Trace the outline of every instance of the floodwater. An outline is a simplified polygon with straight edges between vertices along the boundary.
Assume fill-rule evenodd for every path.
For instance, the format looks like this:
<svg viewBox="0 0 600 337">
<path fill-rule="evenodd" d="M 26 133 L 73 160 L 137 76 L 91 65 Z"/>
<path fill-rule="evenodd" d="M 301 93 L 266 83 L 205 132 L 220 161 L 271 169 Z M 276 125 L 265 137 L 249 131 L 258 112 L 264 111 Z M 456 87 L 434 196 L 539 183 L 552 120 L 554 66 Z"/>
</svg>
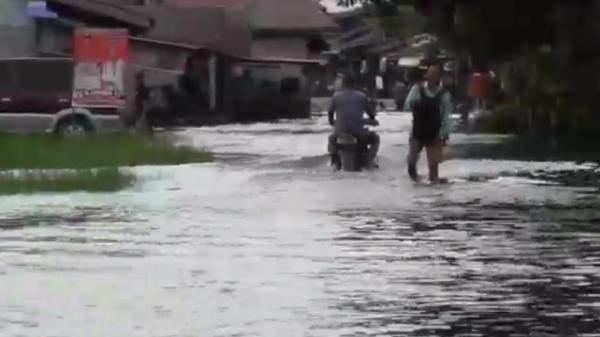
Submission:
<svg viewBox="0 0 600 337">
<path fill-rule="evenodd" d="M 453 183 L 437 187 L 414 186 L 404 175 L 409 116 L 388 113 L 381 116 L 382 151 L 379 171 L 364 173 L 333 173 L 327 166 L 325 139 L 329 130 L 324 117 L 303 121 L 227 126 L 180 131 L 176 138 L 183 142 L 209 148 L 217 154 L 217 163 L 171 167 L 134 169 L 144 180 L 132 189 L 118 193 L 21 196 L 0 198 L 0 335 L 9 337 L 176 336 L 244 337 L 339 336 L 599 336 L 600 326 L 600 206 L 595 188 L 564 186 L 549 179 L 553 172 L 588 167 L 572 163 L 463 159 L 456 149 L 498 141 L 496 137 L 454 134 L 449 158 L 441 170 Z"/>
</svg>

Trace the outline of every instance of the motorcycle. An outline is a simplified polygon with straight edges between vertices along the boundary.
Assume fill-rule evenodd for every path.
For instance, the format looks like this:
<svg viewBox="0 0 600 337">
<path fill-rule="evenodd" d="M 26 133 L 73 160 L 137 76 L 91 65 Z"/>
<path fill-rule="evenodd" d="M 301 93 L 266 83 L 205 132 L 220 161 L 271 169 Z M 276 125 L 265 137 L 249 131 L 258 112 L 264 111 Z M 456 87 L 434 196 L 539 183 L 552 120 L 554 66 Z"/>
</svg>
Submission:
<svg viewBox="0 0 600 337">
<path fill-rule="evenodd" d="M 348 133 L 339 133 L 335 137 L 337 152 L 335 155 L 337 159 L 334 163 L 335 169 L 339 171 L 341 170 L 350 172 L 361 171 L 370 168 L 375 167 L 374 158 L 370 158 L 369 148 L 366 140 Z M 365 119 L 365 125 L 375 126 L 379 125 L 378 121 L 373 119 Z"/>
</svg>

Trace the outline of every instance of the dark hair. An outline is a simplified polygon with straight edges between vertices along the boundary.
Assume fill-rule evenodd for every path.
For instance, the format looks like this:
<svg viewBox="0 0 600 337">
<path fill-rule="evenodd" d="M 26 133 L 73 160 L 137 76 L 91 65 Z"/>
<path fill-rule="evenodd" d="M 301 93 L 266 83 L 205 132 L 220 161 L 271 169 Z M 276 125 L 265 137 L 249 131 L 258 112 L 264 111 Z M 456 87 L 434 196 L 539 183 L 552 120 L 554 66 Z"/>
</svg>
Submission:
<svg viewBox="0 0 600 337">
<path fill-rule="evenodd" d="M 443 64 L 442 64 L 438 62 L 434 62 L 434 63 L 429 64 L 427 68 L 429 69 L 432 68 L 438 68 L 442 73 L 444 70 Z"/>
<path fill-rule="evenodd" d="M 353 87 L 356 85 L 356 80 L 351 76 L 344 76 L 342 83 L 344 87 L 352 88 Z"/>
</svg>

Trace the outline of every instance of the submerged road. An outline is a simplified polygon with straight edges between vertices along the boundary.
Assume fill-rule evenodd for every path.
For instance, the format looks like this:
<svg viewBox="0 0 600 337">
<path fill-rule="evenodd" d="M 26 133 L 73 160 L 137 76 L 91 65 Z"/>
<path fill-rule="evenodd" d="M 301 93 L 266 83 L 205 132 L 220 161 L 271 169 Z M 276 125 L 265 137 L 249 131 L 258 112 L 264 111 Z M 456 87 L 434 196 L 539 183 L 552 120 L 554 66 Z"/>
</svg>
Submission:
<svg viewBox="0 0 600 337">
<path fill-rule="evenodd" d="M 173 167 L 141 167 L 133 170 L 144 179 L 132 189 L 117 193 L 20 196 L 0 197 L 0 335 L 9 337 L 152 336 L 160 337 L 425 336 L 595 336 L 600 330 L 600 204 L 596 191 L 589 187 L 565 187 L 532 174 L 580 168 L 574 163 L 463 159 L 455 149 L 499 141 L 497 137 L 454 134 L 448 160 L 441 171 L 453 184 L 434 188 L 413 186 L 404 174 L 410 116 L 391 113 L 380 115 L 382 141 L 381 170 L 367 173 L 333 173 L 327 166 L 325 139 L 329 129 L 323 116 L 311 120 L 191 129 L 176 134 L 181 142 L 210 149 L 218 155 L 216 163 Z"/>
</svg>

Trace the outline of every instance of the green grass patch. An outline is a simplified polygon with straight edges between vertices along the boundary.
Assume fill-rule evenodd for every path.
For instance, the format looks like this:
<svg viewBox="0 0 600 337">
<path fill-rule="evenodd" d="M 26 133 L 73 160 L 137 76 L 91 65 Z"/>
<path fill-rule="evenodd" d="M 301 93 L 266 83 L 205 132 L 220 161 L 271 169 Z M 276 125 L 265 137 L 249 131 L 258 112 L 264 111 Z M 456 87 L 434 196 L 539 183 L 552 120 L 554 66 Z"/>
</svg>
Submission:
<svg viewBox="0 0 600 337">
<path fill-rule="evenodd" d="M 124 167 L 146 165 L 174 165 L 212 161 L 212 157 L 208 152 L 185 146 L 176 146 L 164 139 L 125 134 L 96 136 L 74 139 L 61 138 L 50 135 L 33 135 L 29 136 L 0 133 L 0 195 L 45 192 L 71 192 L 75 191 L 104 192 L 117 191 L 130 186 L 136 181 L 135 176 L 120 169 Z"/>
<path fill-rule="evenodd" d="M 123 172 L 116 168 L 94 169 L 49 171 L 45 170 L 34 170 L 3 172 L 0 173 L 0 195 L 15 194 L 29 194 L 43 192 L 73 192 L 77 191 L 96 192 L 114 192 L 129 187 L 134 183 L 136 179 L 134 175 Z"/>
<path fill-rule="evenodd" d="M 192 163 L 207 162 L 212 160 L 211 155 L 204 151 L 189 147 L 174 145 L 164 139 L 125 134 L 105 136 L 95 136 L 76 139 L 67 139 L 46 135 L 27 136 L 6 134 L 0 134 L 0 170 L 25 169 L 77 169 L 110 168 L 145 165 L 174 165 Z"/>
</svg>

